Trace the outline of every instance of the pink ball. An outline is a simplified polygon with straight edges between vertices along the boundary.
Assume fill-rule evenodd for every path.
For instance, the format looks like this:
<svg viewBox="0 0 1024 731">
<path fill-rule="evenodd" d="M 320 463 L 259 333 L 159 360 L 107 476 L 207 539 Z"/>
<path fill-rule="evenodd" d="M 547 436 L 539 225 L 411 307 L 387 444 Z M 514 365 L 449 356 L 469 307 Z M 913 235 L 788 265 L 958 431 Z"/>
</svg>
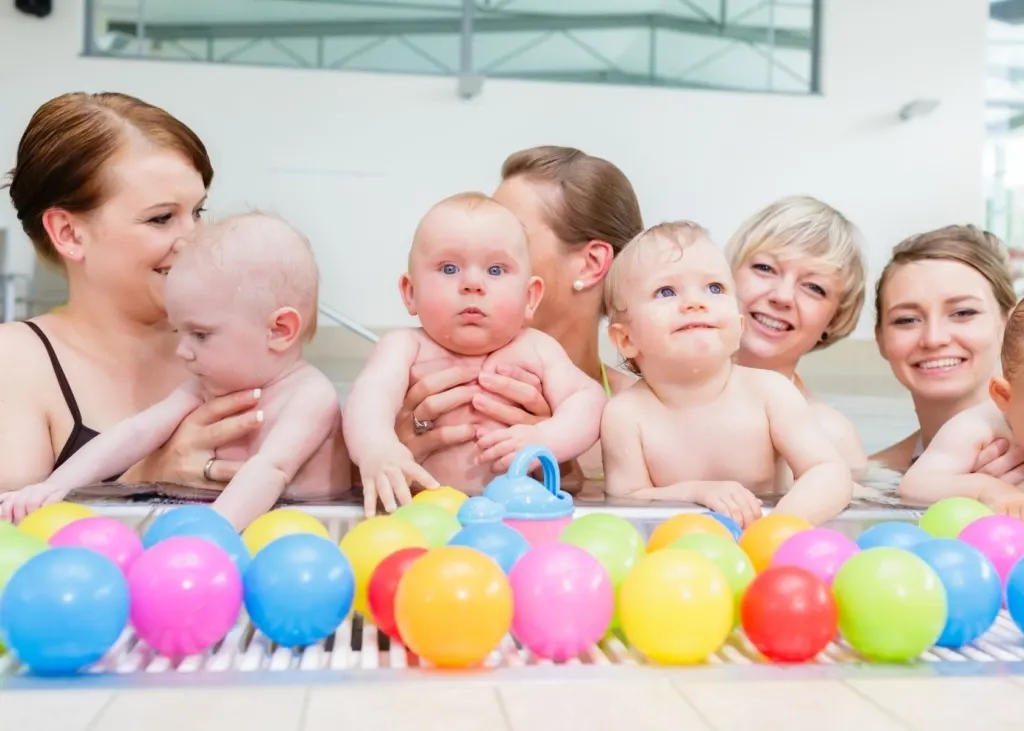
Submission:
<svg viewBox="0 0 1024 731">
<path fill-rule="evenodd" d="M 843 564 L 861 550 L 853 540 L 839 532 L 824 528 L 816 528 L 795 534 L 786 540 L 775 553 L 771 561 L 770 566 L 795 566 L 809 571 L 825 582 L 826 586 L 831 586 L 835 575 Z"/>
<path fill-rule="evenodd" d="M 116 564 L 126 576 L 135 562 L 142 554 L 144 550 L 140 539 L 133 529 L 121 522 L 112 518 L 96 516 L 77 520 L 63 527 L 50 538 L 49 543 L 52 547 L 79 547 L 92 550 L 106 557 Z"/>
<path fill-rule="evenodd" d="M 960 533 L 958 538 L 979 550 L 991 560 L 1004 585 L 1011 569 L 1024 555 L 1024 522 L 1008 516 L 991 515 L 977 519 L 966 526 Z"/>
<path fill-rule="evenodd" d="M 559 543 L 547 543 L 533 548 L 517 561 L 509 574 L 514 600 L 512 632 L 517 639 L 538 657 L 561 662 L 578 656 L 602 638 L 610 625 L 614 613 L 615 594 L 609 574 L 595 557 L 575 545 Z"/>
<path fill-rule="evenodd" d="M 211 542 L 200 538 L 183 536 L 166 539 L 148 549 L 135 563 L 128 577 L 131 600 L 130 618 L 137 635 L 157 652 L 170 657 L 179 657 L 204 651 L 222 639 L 238 619 L 243 599 L 243 583 L 238 570 L 227 553 Z"/>
</svg>

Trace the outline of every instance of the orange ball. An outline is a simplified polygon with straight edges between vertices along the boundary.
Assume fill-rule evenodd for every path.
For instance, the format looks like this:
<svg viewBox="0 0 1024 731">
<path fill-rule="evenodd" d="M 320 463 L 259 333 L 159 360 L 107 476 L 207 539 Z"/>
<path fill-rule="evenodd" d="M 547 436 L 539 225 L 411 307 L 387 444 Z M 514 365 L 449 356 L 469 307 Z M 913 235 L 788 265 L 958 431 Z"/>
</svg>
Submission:
<svg viewBox="0 0 1024 731">
<path fill-rule="evenodd" d="M 686 535 L 695 534 L 712 534 L 722 536 L 734 542 L 732 534 L 723 524 L 706 514 L 694 513 L 681 513 L 670 518 L 659 524 L 652 534 L 648 542 L 647 551 L 652 552 L 665 548 L 678 539 Z"/>
<path fill-rule="evenodd" d="M 475 549 L 462 546 L 443 546 L 429 551 L 412 563 L 401 578 L 396 592 L 394 614 L 398 631 L 409 650 L 439 667 L 448 668 L 462 668 L 479 664 L 496 648 L 510 629 L 513 615 L 513 594 L 509 580 L 496 561 Z"/>
<path fill-rule="evenodd" d="M 756 572 L 759 573 L 767 569 L 775 553 L 782 544 L 794 534 L 814 528 L 813 524 L 801 517 L 773 512 L 757 520 L 744 530 L 739 540 L 739 545 L 750 559 Z"/>
</svg>

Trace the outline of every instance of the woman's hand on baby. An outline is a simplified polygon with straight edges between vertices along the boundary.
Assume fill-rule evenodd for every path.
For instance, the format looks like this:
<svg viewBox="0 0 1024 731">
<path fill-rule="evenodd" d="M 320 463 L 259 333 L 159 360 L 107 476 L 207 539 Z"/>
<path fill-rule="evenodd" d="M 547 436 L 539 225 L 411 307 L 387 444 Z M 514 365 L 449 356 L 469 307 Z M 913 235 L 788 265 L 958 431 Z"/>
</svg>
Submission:
<svg viewBox="0 0 1024 731">
<path fill-rule="evenodd" d="M 758 498 L 748 489 L 738 482 L 723 481 L 706 483 L 698 497 L 697 502 L 714 511 L 728 516 L 737 522 L 740 526 L 745 528 L 762 516 L 762 501 Z"/>
<path fill-rule="evenodd" d="M 41 483 L 25 487 L 19 490 L 0 494 L 0 519 L 6 522 L 20 523 L 27 515 L 45 505 L 60 502 L 68 494 L 67 490 L 44 483 Z"/>
<path fill-rule="evenodd" d="M 222 487 L 232 479 L 243 463 L 214 458 L 216 450 L 251 434 L 261 426 L 254 408 L 259 402 L 258 392 L 248 390 L 218 397 L 202 405 L 183 420 L 169 440 L 158 450 L 130 469 L 121 478 L 120 482 L 166 482 L 191 486 Z M 205 474 L 210 459 L 209 481 Z"/>
<path fill-rule="evenodd" d="M 360 466 L 360 476 L 364 499 L 364 510 L 366 517 L 373 517 L 376 513 L 377 501 L 380 500 L 386 512 L 390 513 L 395 511 L 399 505 L 407 505 L 412 501 L 411 484 L 418 483 L 425 488 L 439 487 L 439 483 L 422 467 L 417 463 L 408 449 L 403 446 L 391 452 L 373 456 L 363 460 Z"/>
<path fill-rule="evenodd" d="M 541 380 L 534 374 L 517 366 L 498 366 L 494 373 L 480 372 L 478 380 L 480 386 L 487 393 L 478 393 L 472 398 L 472 405 L 476 410 L 507 426 L 524 425 L 532 425 L 551 417 L 552 411 L 543 394 Z"/>
<path fill-rule="evenodd" d="M 411 386 L 396 419 L 395 430 L 399 441 L 409 450 L 416 462 L 422 462 L 436 451 L 471 441 L 476 435 L 476 429 L 471 423 L 466 423 L 435 427 L 418 434 L 414 422 L 432 422 L 444 414 L 472 401 L 476 388 L 473 383 L 478 371 L 466 365 L 455 365 L 426 375 Z"/>
<path fill-rule="evenodd" d="M 980 451 L 975 463 L 974 472 L 986 474 L 1014 484 L 1020 483 L 1024 472 L 1024 451 L 1015 445 L 1011 445 L 1007 439 L 1000 438 L 994 440 Z"/>
</svg>

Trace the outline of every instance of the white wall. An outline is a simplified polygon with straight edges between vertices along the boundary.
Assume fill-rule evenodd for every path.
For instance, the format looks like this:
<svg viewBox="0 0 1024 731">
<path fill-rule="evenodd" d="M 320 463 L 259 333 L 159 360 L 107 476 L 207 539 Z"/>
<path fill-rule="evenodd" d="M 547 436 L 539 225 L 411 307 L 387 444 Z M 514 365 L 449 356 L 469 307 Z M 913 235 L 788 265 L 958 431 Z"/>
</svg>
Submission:
<svg viewBox="0 0 1024 731">
<path fill-rule="evenodd" d="M 983 222 L 983 82 L 987 9 L 986 0 L 825 0 L 823 97 L 806 97 L 489 81 L 482 96 L 467 102 L 455 97 L 453 79 L 80 58 L 82 18 L 76 3 L 60 3 L 53 16 L 42 21 L 15 13 L 10 2 L 0 5 L 0 167 L 12 163 L 18 139 L 32 111 L 47 98 L 67 90 L 121 90 L 164 106 L 195 128 L 211 149 L 217 171 L 211 202 L 215 213 L 246 206 L 262 206 L 285 214 L 313 238 L 323 270 L 325 302 L 376 328 L 407 323 L 395 286 L 415 221 L 432 202 L 459 189 L 493 189 L 502 159 L 509 151 L 536 144 L 570 144 L 617 162 L 635 182 L 648 223 L 672 217 L 698 218 L 723 242 L 743 217 L 781 194 L 812 193 L 839 207 L 860 225 L 869 241 L 871 270 L 876 274 L 893 243 L 913 232 L 953 222 Z M 926 96 L 943 102 L 934 115 L 905 124 L 895 120 L 900 105 Z M 0 226 L 18 227 L 6 197 L 0 205 Z M 866 312 L 858 334 L 869 334 L 871 314 Z"/>
</svg>

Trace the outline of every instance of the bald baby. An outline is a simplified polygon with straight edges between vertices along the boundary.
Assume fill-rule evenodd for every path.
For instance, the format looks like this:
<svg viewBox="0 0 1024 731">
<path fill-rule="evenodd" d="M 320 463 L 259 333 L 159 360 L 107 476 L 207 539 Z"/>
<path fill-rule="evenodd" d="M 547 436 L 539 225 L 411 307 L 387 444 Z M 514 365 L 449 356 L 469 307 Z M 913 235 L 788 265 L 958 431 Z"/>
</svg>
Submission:
<svg viewBox="0 0 1024 731">
<path fill-rule="evenodd" d="M 571 462 L 596 443 L 605 395 L 600 385 L 575 366 L 555 339 L 528 326 L 543 294 L 543 281 L 532 275 L 527 235 L 521 222 L 508 209 L 482 193 L 470 192 L 448 197 L 430 208 L 416 228 L 408 256 L 408 269 L 398 284 L 408 313 L 419 320 L 420 327 L 391 331 L 379 342 L 353 386 L 346 404 L 345 441 L 360 471 L 367 515 L 375 513 L 378 496 L 388 512 L 411 500 L 411 485 L 418 482 L 423 488 L 445 483 L 469 493 L 479 492 L 495 474 L 506 471 L 515 453 L 525 445 L 545 444 L 560 462 Z M 470 424 L 475 427 L 475 439 L 434 452 L 420 466 L 396 435 L 395 422 L 409 388 L 427 374 L 459 364 L 485 377 L 524 370 L 538 379 L 553 416 L 535 425 L 505 425 L 474 406 L 484 392 L 477 377 L 450 393 L 464 393 L 464 400 L 435 419 L 425 415 L 417 419 L 418 429 Z"/>
<path fill-rule="evenodd" d="M 250 389 L 260 398 L 260 430 L 251 440 L 220 449 L 211 460 L 226 460 L 243 465 L 224 489 L 208 489 L 214 505 L 239 531 L 283 498 L 295 502 L 331 500 L 350 490 L 350 466 L 341 433 L 341 411 L 335 388 L 326 376 L 303 359 L 302 343 L 313 335 L 316 325 L 318 270 L 308 241 L 285 221 L 259 212 L 229 217 L 206 227 L 178 256 L 168 275 L 164 293 L 168 319 L 180 336 L 177 353 L 193 377 L 164 400 L 98 436 L 42 483 L 0 496 L 0 517 L 16 521 L 43 505 L 61 500 L 73 489 L 98 483 L 107 475 L 121 473 L 160 447 L 188 415 L 211 397 Z M 187 497 L 196 497 L 196 489 L 188 488 Z"/>
</svg>

